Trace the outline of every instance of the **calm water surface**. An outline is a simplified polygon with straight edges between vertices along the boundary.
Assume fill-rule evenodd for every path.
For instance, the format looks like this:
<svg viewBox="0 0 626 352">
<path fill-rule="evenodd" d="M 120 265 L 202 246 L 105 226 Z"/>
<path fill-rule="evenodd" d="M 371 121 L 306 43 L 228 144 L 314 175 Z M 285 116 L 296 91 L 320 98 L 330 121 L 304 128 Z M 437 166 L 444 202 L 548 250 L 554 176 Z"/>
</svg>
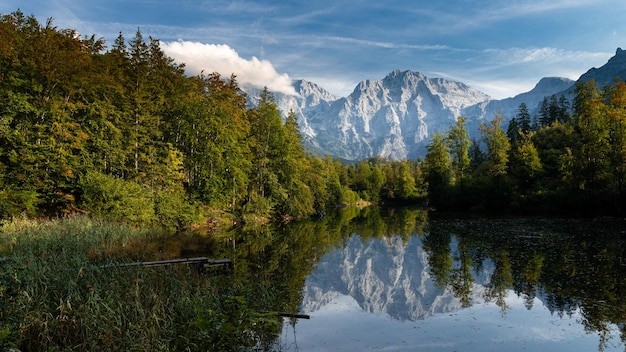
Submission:
<svg viewBox="0 0 626 352">
<path fill-rule="evenodd" d="M 605 219 L 601 220 L 437 218 L 420 209 L 388 209 L 355 212 L 335 218 L 308 224 L 290 225 L 279 234 L 271 234 L 266 247 L 239 245 L 240 260 L 250 267 L 259 267 L 276 257 L 275 271 L 262 271 L 257 277 L 275 280 L 284 299 L 279 308 L 309 314 L 311 319 L 286 320 L 275 348 L 289 351 L 623 351 L 626 328 L 626 235 L 623 221 Z M 274 256 L 272 246 L 282 244 L 282 254 Z"/>
</svg>

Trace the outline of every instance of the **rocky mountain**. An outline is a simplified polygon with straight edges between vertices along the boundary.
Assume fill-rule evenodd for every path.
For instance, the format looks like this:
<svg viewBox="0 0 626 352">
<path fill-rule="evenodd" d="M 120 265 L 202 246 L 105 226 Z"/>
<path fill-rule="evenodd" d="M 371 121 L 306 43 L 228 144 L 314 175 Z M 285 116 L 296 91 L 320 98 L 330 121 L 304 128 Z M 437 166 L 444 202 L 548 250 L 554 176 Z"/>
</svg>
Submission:
<svg viewBox="0 0 626 352">
<path fill-rule="evenodd" d="M 581 76 L 578 81 L 584 81 L 586 82 L 592 79 L 597 83 L 599 87 L 613 83 L 615 78 L 618 78 L 623 81 L 626 81 L 626 52 L 620 48 L 617 48 L 616 53 L 607 63 L 599 68 L 593 67 Z"/>
<path fill-rule="evenodd" d="M 356 160 L 377 155 L 385 158 L 398 159 L 415 158 L 424 152 L 425 142 L 432 133 L 438 130 L 447 129 L 464 110 L 488 99 L 487 95 L 459 82 L 450 81 L 439 78 L 431 79 L 418 72 L 395 70 L 381 80 L 367 80 L 360 83 L 348 97 L 342 98 L 332 104 L 327 119 L 317 119 L 311 122 L 324 133 L 317 138 L 325 149 L 332 147 L 333 155 L 350 160 Z"/>
<path fill-rule="evenodd" d="M 481 122 L 489 121 L 499 114 L 508 119 L 515 116 L 522 101 L 533 115 L 544 97 L 564 94 L 571 100 L 572 89 L 576 82 L 565 78 L 551 77 L 541 79 L 532 90 L 507 99 L 497 100 L 463 83 L 439 78 L 430 78 L 418 72 L 394 70 L 381 80 L 367 80 L 360 82 L 348 97 L 337 97 L 314 83 L 302 80 L 293 81 L 297 95 L 275 94 L 277 106 L 285 115 L 292 109 L 296 112 L 306 149 L 321 155 L 329 154 L 347 161 L 355 161 L 374 156 L 398 160 L 403 159 L 415 159 L 424 155 L 431 135 L 436 132 L 446 132 L 459 115 L 467 118 L 469 132 L 472 137 L 478 137 L 478 127 Z M 601 86 L 612 81 L 616 76 L 626 81 L 626 52 L 618 48 L 615 56 L 604 66 L 591 69 L 580 77 L 579 81 L 586 81 L 592 78 Z M 248 93 L 250 103 L 254 104 L 260 89 L 251 87 L 241 87 Z"/>
<path fill-rule="evenodd" d="M 498 100 L 491 100 L 487 103 L 484 111 L 482 112 L 483 116 L 493 117 L 498 113 L 507 118 L 515 117 L 519 109 L 520 103 L 525 103 L 532 114 L 539 106 L 545 97 L 549 97 L 554 94 L 560 96 L 561 92 L 569 89 L 575 85 L 575 81 L 567 78 L 557 77 L 547 77 L 540 80 L 531 91 L 520 94 L 514 97 Z"/>
<path fill-rule="evenodd" d="M 318 85 L 314 83 L 303 80 L 295 80 L 293 85 L 298 95 L 290 95 L 273 92 L 277 106 L 285 117 L 291 109 L 297 114 L 299 126 L 305 140 L 309 140 L 317 134 L 313 126 L 310 125 L 309 119 L 318 120 L 322 120 L 328 116 L 332 102 L 337 101 L 339 98 Z M 262 89 L 254 86 L 245 85 L 241 88 L 247 93 L 249 104 L 255 106 Z M 312 149 L 324 155 L 325 154 L 322 149 L 318 150 Z"/>
</svg>

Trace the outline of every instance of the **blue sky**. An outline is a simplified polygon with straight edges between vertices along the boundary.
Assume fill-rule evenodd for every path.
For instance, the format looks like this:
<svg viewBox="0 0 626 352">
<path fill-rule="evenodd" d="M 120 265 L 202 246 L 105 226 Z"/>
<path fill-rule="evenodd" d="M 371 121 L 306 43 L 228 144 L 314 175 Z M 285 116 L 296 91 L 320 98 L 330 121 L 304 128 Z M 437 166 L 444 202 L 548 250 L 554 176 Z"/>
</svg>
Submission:
<svg viewBox="0 0 626 352">
<path fill-rule="evenodd" d="M 590 68 L 604 65 L 618 47 L 626 48 L 626 0 L 404 0 L 386 1 L 374 0 L 256 1 L 192 0 L 3 0 L 0 4 L 0 13 L 7 14 L 19 8 L 27 15 L 33 14 L 42 22 L 51 17 L 58 28 L 71 28 L 86 36 L 94 35 L 105 38 L 109 45 L 120 32 L 129 40 L 139 28 L 144 36 L 160 39 L 167 54 L 185 62 L 190 73 L 217 71 L 227 76 L 234 72 L 241 82 L 267 86 L 288 93 L 290 79 L 305 79 L 319 84 L 333 93 L 344 96 L 349 94 L 358 82 L 365 79 L 380 79 L 395 69 L 419 71 L 430 77 L 441 77 L 466 83 L 496 98 L 506 98 L 529 90 L 544 76 L 558 76 L 576 79 Z"/>
</svg>

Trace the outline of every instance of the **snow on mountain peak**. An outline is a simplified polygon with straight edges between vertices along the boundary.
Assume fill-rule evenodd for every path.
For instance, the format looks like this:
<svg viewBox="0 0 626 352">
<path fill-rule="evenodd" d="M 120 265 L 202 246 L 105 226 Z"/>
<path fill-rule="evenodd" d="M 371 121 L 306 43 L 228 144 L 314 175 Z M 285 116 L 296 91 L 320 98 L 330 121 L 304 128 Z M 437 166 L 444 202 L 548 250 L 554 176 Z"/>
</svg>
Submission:
<svg viewBox="0 0 626 352">
<path fill-rule="evenodd" d="M 445 132 L 460 116 L 466 116 L 470 127 L 476 130 L 480 121 L 492 118 L 496 109 L 511 111 L 520 104 L 515 100 L 499 104 L 487 95 L 463 83 L 440 78 L 430 78 L 419 72 L 395 69 L 380 80 L 369 79 L 359 82 L 349 97 L 337 97 L 316 84 L 305 80 L 299 80 L 292 82 L 298 96 L 275 93 L 276 103 L 285 116 L 291 109 L 296 113 L 306 149 L 322 155 L 328 154 L 347 160 L 359 160 L 375 156 L 397 160 L 410 158 L 414 159 L 424 155 L 430 135 L 437 131 Z M 537 88 L 542 94 L 559 85 L 552 79 L 541 82 Z M 244 87 L 252 102 L 261 91 L 252 87 Z"/>
<path fill-rule="evenodd" d="M 548 77 L 541 79 L 531 91 L 504 100 L 493 100 L 486 94 L 463 83 L 440 78 L 430 78 L 417 71 L 395 69 L 380 80 L 369 79 L 360 82 L 348 97 L 337 97 L 314 83 L 301 80 L 292 82 L 297 96 L 275 93 L 277 105 L 285 116 L 292 109 L 296 112 L 304 143 L 308 150 L 323 155 L 327 154 L 347 160 L 359 160 L 375 156 L 393 159 L 418 158 L 425 154 L 430 135 L 437 131 L 446 132 L 460 115 L 466 117 L 468 130 L 473 137 L 477 136 L 479 123 L 493 119 L 498 113 L 508 119 L 514 117 L 521 103 L 525 103 L 532 114 L 545 96 L 571 94 L 571 89 L 575 82 L 566 78 Z M 603 67 L 591 69 L 581 76 L 578 81 L 587 81 L 593 78 L 598 85 L 611 84 L 616 77 L 626 81 L 626 51 L 618 48 L 615 55 Z M 251 104 L 261 90 L 253 88 L 242 87 L 248 94 Z"/>
</svg>

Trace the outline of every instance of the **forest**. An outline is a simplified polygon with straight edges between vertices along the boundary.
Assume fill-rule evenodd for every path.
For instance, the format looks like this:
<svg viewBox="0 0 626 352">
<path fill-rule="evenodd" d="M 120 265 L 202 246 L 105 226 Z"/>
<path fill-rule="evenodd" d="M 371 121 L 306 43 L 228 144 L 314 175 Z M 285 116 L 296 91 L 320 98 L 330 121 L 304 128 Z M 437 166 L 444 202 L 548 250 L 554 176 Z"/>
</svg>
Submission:
<svg viewBox="0 0 626 352">
<path fill-rule="evenodd" d="M 598 90 L 592 81 L 578 86 L 572 106 L 564 97 L 544 100 L 538 117 L 532 118 L 523 104 L 505 131 L 502 116 L 481 125 L 481 140 L 470 140 L 463 116 L 447 132 L 434 135 L 424 159 L 395 161 L 376 158 L 350 163 L 309 153 L 303 148 L 295 112 L 282 116 L 271 93 L 265 88 L 256 107 L 250 107 L 234 73 L 227 79 L 214 72 L 191 76 L 161 50 L 158 38 L 144 38 L 140 30 L 128 41 L 121 32 L 109 48 L 102 38 L 80 36 L 75 30 L 56 28 L 50 18 L 45 25 L 19 11 L 0 17 L 0 218 L 52 216 L 86 213 L 112 220 L 161 226 L 177 230 L 215 218 L 227 218 L 234 222 L 284 221 L 322 215 L 329 209 L 358 202 L 424 204 L 441 211 L 552 212 L 580 215 L 588 213 L 623 214 L 626 147 L 626 86 L 622 81 Z"/>
<path fill-rule="evenodd" d="M 257 106 L 250 109 L 234 75 L 226 79 L 215 73 L 186 77 L 183 65 L 178 65 L 161 50 L 157 38 L 145 40 L 139 30 L 130 41 L 121 34 L 107 51 L 103 38 L 83 38 L 73 30 L 58 30 L 49 19 L 45 25 L 18 11 L 0 18 L 0 214 L 5 218 L 23 214 L 30 217 L 82 213 L 88 213 L 116 220 L 180 228 L 207 216 L 207 211 L 225 213 L 248 220 L 301 218 L 324 213 L 325 209 L 346 203 L 355 203 L 360 197 L 349 188 L 350 167 L 328 157 L 314 156 L 304 152 L 295 115 L 291 113 L 283 119 L 269 92 L 264 91 Z M 407 163 L 388 164 L 388 176 L 409 172 Z M 367 186 L 381 188 L 383 178 L 388 187 L 396 187 L 392 178 L 384 177 L 378 171 L 370 178 L 381 184 Z"/>
<path fill-rule="evenodd" d="M 505 119 L 501 116 L 480 125 L 481 141 L 470 140 L 462 117 L 445 133 L 437 134 L 428 146 L 428 152 L 423 165 L 430 204 L 440 210 L 464 211 L 473 210 L 501 213 L 550 214 L 577 216 L 622 215 L 626 204 L 624 185 L 626 173 L 626 84 L 618 80 L 600 89 L 592 80 L 576 84 L 572 104 L 564 96 L 544 98 L 537 115 L 531 118 L 527 105 L 520 104 L 517 114 L 511 118 L 506 129 L 501 126 Z"/>
</svg>

